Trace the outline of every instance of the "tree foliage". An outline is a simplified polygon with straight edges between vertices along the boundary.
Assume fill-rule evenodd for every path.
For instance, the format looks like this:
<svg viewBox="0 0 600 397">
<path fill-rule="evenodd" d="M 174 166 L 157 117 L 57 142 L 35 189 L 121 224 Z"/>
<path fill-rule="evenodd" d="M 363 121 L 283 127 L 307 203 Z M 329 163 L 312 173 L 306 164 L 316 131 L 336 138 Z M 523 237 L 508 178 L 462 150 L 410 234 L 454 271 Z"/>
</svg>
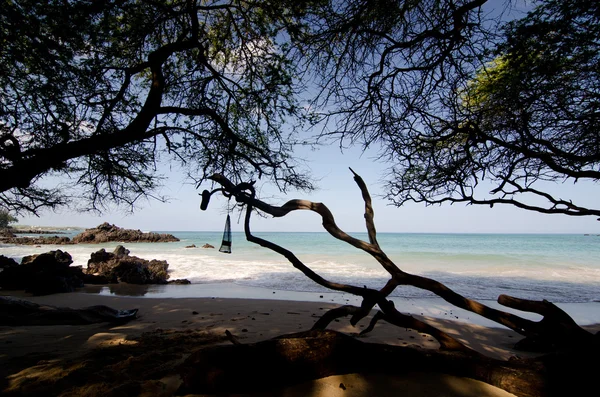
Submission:
<svg viewBox="0 0 600 397">
<path fill-rule="evenodd" d="M 598 209 L 580 207 L 567 201 L 554 198 L 534 188 L 537 181 L 554 181 L 589 179 L 600 180 L 600 6 L 595 2 L 549 2 L 538 7 L 525 18 L 506 25 L 504 41 L 499 44 L 494 53 L 497 57 L 491 65 L 480 70 L 466 94 L 466 120 L 471 123 L 478 150 L 477 165 L 481 170 L 488 170 L 499 183 L 494 193 L 511 198 L 517 194 L 530 194 L 544 197 L 551 205 L 546 209 L 538 208 L 543 212 L 553 212 L 574 215 L 600 215 Z"/>
<path fill-rule="evenodd" d="M 19 211 L 36 212 L 39 208 L 64 204 L 71 193 L 48 187 L 42 179 L 52 175 L 68 175 L 72 181 L 70 188 L 79 185 L 91 208 L 100 208 L 109 201 L 132 206 L 141 197 L 152 194 L 160 183 L 156 165 L 162 160 L 179 161 L 201 180 L 214 172 L 223 172 L 234 178 L 265 177 L 284 189 L 291 186 L 309 189 L 310 183 L 291 158 L 291 148 L 295 140 L 294 127 L 302 124 L 305 114 L 296 97 L 300 89 L 299 71 L 289 58 L 289 44 L 283 42 L 304 29 L 300 19 L 305 12 L 304 6 L 292 1 L 267 1 L 263 2 L 174 0 L 166 2 L 143 0 L 81 1 L 75 2 L 18 0 L 3 1 L 0 24 L 0 201 L 3 206 Z"/>
<path fill-rule="evenodd" d="M 156 194 L 161 179 L 157 169 L 161 162 L 180 162 L 199 183 L 215 171 L 239 182 L 263 177 L 284 189 L 291 186 L 310 189 L 311 184 L 293 157 L 293 146 L 301 141 L 295 133 L 308 120 L 325 126 L 319 139 L 338 138 L 342 146 L 356 144 L 381 148 L 381 159 L 390 165 L 388 195 L 398 206 L 406 202 L 487 204 L 504 203 L 543 212 L 576 215 L 600 215 L 600 210 L 548 194 L 545 183 L 598 179 L 600 159 L 598 131 L 598 61 L 599 5 L 592 1 L 549 0 L 536 2 L 536 7 L 521 19 L 506 23 L 500 16 L 492 18 L 486 0 L 430 0 L 266 1 L 262 2 L 177 0 L 162 3 L 148 0 L 114 0 L 106 2 L 43 2 L 10 0 L 3 3 L 0 34 L 0 203 L 10 209 L 36 212 L 39 207 L 63 205 L 72 193 L 83 193 L 91 208 L 101 208 L 107 201 L 133 206 L 140 197 Z M 51 175 L 68 175 L 72 182 L 66 192 L 44 182 Z M 317 120 L 306 109 L 322 113 Z"/>
<path fill-rule="evenodd" d="M 321 46 L 319 60 L 323 65 L 321 102 L 329 107 L 324 117 L 328 124 L 321 137 L 341 139 L 342 143 L 381 146 L 381 158 L 392 165 L 389 172 L 388 197 L 399 205 L 409 201 L 437 204 L 445 202 L 492 205 L 496 203 L 510 204 L 535 211 L 573 215 L 600 215 L 600 208 L 590 208 L 550 194 L 545 183 L 586 180 L 598 181 L 600 174 L 600 144 L 598 130 L 600 6 L 594 1 L 573 2 L 562 0 L 541 1 L 523 18 L 506 23 L 501 18 L 491 19 L 484 9 L 486 1 L 429 1 L 393 2 L 386 8 L 389 12 L 377 13 L 370 9 L 386 2 L 345 2 L 340 4 L 314 33 L 312 45 Z"/>
<path fill-rule="evenodd" d="M 10 223 L 14 223 L 18 222 L 18 219 L 13 216 L 6 210 L 0 209 L 0 229 L 3 229 L 8 227 Z"/>
</svg>

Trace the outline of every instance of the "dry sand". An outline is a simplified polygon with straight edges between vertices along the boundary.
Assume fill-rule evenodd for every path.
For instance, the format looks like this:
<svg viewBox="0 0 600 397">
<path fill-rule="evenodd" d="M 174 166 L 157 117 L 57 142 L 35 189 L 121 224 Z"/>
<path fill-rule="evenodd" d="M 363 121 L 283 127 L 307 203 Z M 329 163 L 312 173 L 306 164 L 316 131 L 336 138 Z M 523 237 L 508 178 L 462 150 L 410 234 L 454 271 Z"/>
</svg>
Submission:
<svg viewBox="0 0 600 397">
<path fill-rule="evenodd" d="M 0 327 L 0 388 L 5 392 L 30 391 L 34 384 L 48 383 L 52 394 L 65 391 L 64 395 L 106 395 L 106 387 L 84 389 L 80 387 L 68 392 L 73 385 L 92 375 L 93 368 L 81 369 L 81 357 L 96 357 L 88 363 L 104 363 L 97 370 L 101 375 L 109 366 L 112 371 L 127 371 L 127 365 L 135 365 L 135 357 L 143 357 L 146 362 L 151 359 L 134 349 L 157 350 L 161 344 L 172 344 L 174 349 L 180 348 L 180 355 L 199 344 L 231 343 L 224 337 L 226 329 L 237 337 L 241 343 L 251 343 L 281 335 L 310 329 L 322 313 L 339 305 L 328 303 L 302 302 L 275 300 L 200 298 L 180 298 L 162 299 L 104 296 L 80 293 L 72 293 L 26 298 L 37 303 L 62 307 L 81 308 L 94 305 L 105 305 L 118 309 L 139 309 L 138 318 L 125 324 L 116 326 L 107 323 L 80 325 Z M 351 374 L 331 377 L 260 395 L 269 396 L 387 396 L 396 395 L 419 396 L 508 396 L 512 395 L 499 389 L 474 380 L 443 375 L 415 374 L 398 377 Z M 444 330 L 470 347 L 491 357 L 505 359 L 513 355 L 526 356 L 523 352 L 513 351 L 511 347 L 520 337 L 509 329 L 492 328 L 435 318 L 426 318 L 429 323 Z M 428 335 L 396 327 L 381 321 L 371 333 L 359 338 L 365 342 L 375 342 L 423 348 L 435 348 L 439 345 Z M 177 386 L 177 379 L 168 376 L 168 368 L 154 373 L 146 373 L 147 380 L 141 392 L 125 392 L 125 395 L 171 395 Z M 369 318 L 362 320 L 356 328 L 349 324 L 349 319 L 341 319 L 331 324 L 331 329 L 354 335 L 368 325 Z M 104 361 L 113 351 L 119 351 L 122 357 L 115 353 L 115 363 Z M 61 386 L 56 379 L 76 379 Z M 144 335 L 152 335 L 150 339 L 139 340 Z"/>
</svg>

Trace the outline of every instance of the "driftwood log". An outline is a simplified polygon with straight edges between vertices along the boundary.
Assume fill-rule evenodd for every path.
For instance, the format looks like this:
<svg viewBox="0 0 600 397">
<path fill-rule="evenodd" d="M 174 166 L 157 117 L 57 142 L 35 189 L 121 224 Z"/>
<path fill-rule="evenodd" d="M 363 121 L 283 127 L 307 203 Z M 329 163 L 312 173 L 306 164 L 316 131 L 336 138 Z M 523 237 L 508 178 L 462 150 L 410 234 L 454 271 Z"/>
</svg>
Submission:
<svg viewBox="0 0 600 397">
<path fill-rule="evenodd" d="M 266 349 L 259 361 L 280 360 L 277 354 L 285 354 L 293 362 L 296 353 L 280 350 L 291 343 L 299 349 L 306 343 L 316 344 L 314 348 L 323 350 L 314 357 L 313 364 L 317 369 L 306 370 L 312 377 L 351 371 L 371 370 L 380 372 L 433 370 L 452 375 L 472 377 L 521 396 L 561 395 L 557 390 L 566 390 L 566 379 L 572 378 L 583 384 L 592 379 L 583 358 L 593 357 L 596 362 L 600 343 L 600 335 L 595 335 L 578 326 L 570 316 L 551 302 L 526 300 L 504 295 L 499 296 L 498 302 L 507 307 L 539 314 L 544 318 L 536 322 L 514 314 L 495 309 L 461 295 L 436 280 L 405 272 L 389 259 L 378 243 L 370 194 L 362 178 L 351 170 L 362 195 L 365 205 L 364 215 L 369 242 L 357 239 L 339 229 L 331 212 L 324 204 L 303 200 L 291 200 L 280 206 L 273 206 L 255 198 L 254 182 L 235 184 L 222 175 L 216 174 L 210 178 L 222 187 L 202 193 L 201 209 L 207 209 L 212 194 L 220 192 L 226 197 L 235 199 L 240 206 L 245 207 L 244 229 L 247 240 L 272 250 L 283 256 L 296 268 L 316 283 L 332 290 L 353 294 L 363 298 L 360 306 L 345 305 L 326 312 L 313 327 L 313 331 L 323 330 L 335 319 L 351 315 L 350 324 L 355 325 L 377 306 L 379 310 L 363 333 L 372 331 L 377 321 L 383 320 L 395 325 L 431 334 L 440 344 L 440 351 L 419 353 L 396 347 L 373 345 L 366 347 L 339 336 L 328 336 L 321 342 L 318 337 L 295 339 L 286 338 L 287 342 L 270 342 L 264 347 L 239 347 L 238 355 L 254 354 L 255 349 Z M 298 210 L 308 210 L 320 214 L 324 228 L 330 235 L 372 256 L 389 273 L 390 278 L 381 290 L 339 283 L 325 279 L 307 266 L 292 252 L 281 246 L 252 234 L 250 224 L 252 212 L 259 211 L 277 218 Z M 515 331 L 525 337 L 515 347 L 524 350 L 554 353 L 534 361 L 501 362 L 484 357 L 442 331 L 422 321 L 399 312 L 388 297 L 396 288 L 405 285 L 412 286 L 432 292 L 453 305 L 477 314 Z M 341 368 L 336 364 L 318 364 L 322 360 L 328 363 L 329 354 L 336 355 L 335 361 L 350 366 Z M 232 363 L 225 372 L 213 378 L 228 377 L 227 371 L 237 371 Z M 199 357 L 195 365 L 202 367 L 205 359 Z M 327 339 L 337 347 L 327 350 Z M 406 368 L 399 361 L 408 363 Z M 270 369 L 272 364 L 264 362 Z"/>
<path fill-rule="evenodd" d="M 212 175 L 211 179 L 220 184 L 221 188 L 203 192 L 201 208 L 206 209 L 211 195 L 220 191 L 227 197 L 234 197 L 239 204 L 246 207 L 244 227 L 247 240 L 272 250 L 284 256 L 296 268 L 317 283 L 332 290 L 349 293 L 363 297 L 361 307 L 344 306 L 324 315 L 316 328 L 324 328 L 336 318 L 352 315 L 351 322 L 354 326 L 377 305 L 382 310 L 372 321 L 384 320 L 399 326 L 411 328 L 424 332 L 431 332 L 431 327 L 397 311 L 388 296 L 399 286 L 408 285 L 432 292 L 446 301 L 460 308 L 470 311 L 511 329 L 525 337 L 522 348 L 530 347 L 537 351 L 550 351 L 571 347 L 572 342 L 579 346 L 598 342 L 598 337 L 578 326 L 572 318 L 561 309 L 547 301 L 531 301 L 503 295 L 497 299 L 500 304 L 510 307 L 539 314 L 544 318 L 540 321 L 532 321 L 513 314 L 492 308 L 457 293 L 447 286 L 433 279 L 404 272 L 388 257 L 378 244 L 371 198 L 366 185 L 360 176 L 351 170 L 362 195 L 365 205 L 364 215 L 369 241 L 364 241 L 353 237 L 339 229 L 331 212 L 323 203 L 317 203 L 306 200 L 291 200 L 280 206 L 272 206 L 256 198 L 253 182 L 235 185 L 221 174 Z M 282 217 L 293 211 L 300 210 L 310 210 L 321 215 L 323 228 L 332 236 L 353 246 L 372 256 L 390 274 L 390 278 L 382 289 L 378 290 L 338 283 L 325 279 L 312 270 L 290 251 L 281 246 L 253 235 L 250 226 L 251 215 L 255 209 L 275 217 Z M 443 349 L 464 349 L 456 343 L 451 342 L 444 336 L 440 342 Z"/>
</svg>

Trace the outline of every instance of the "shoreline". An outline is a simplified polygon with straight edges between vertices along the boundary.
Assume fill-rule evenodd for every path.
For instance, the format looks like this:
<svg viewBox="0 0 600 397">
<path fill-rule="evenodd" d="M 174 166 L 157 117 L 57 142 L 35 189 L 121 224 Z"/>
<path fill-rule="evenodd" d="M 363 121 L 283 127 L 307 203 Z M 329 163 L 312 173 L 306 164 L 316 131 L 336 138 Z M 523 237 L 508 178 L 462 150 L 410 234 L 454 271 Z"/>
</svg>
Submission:
<svg viewBox="0 0 600 397">
<path fill-rule="evenodd" d="M 75 292 L 71 293 L 22 298 L 38 304 L 59 307 L 82 308 L 97 305 L 105 305 L 118 310 L 139 309 L 136 319 L 120 325 L 101 323 L 85 325 L 19 326 L 0 326 L 0 365 L 4 358 L 34 354 L 50 354 L 73 355 L 96 348 L 108 347 L 117 344 L 127 344 L 146 333 L 170 330 L 187 332 L 200 330 L 223 336 L 227 329 L 243 343 L 253 343 L 286 334 L 309 330 L 323 313 L 340 305 L 330 302 L 306 302 L 302 301 L 236 298 L 156 298 L 93 295 L 87 293 Z M 444 330 L 474 349 L 495 358 L 506 359 L 514 355 L 525 357 L 539 355 L 534 353 L 516 351 L 512 347 L 521 337 L 513 331 L 502 327 L 488 327 L 446 319 L 415 315 L 434 326 Z M 381 343 L 431 349 L 437 349 L 440 345 L 428 335 L 416 331 L 395 326 L 382 321 L 377 323 L 373 331 L 363 336 L 358 336 L 359 332 L 368 325 L 375 311 L 353 327 L 348 317 L 333 321 L 327 328 L 356 336 L 364 342 Z"/>
<path fill-rule="evenodd" d="M 168 299 L 230 299 L 296 302 L 342 305 L 346 304 L 360 306 L 361 298 L 350 294 L 338 292 L 306 292 L 271 289 L 228 283 L 210 283 L 179 285 L 161 285 L 157 284 L 139 285 L 121 283 L 104 285 L 87 285 L 83 288 L 71 293 L 36 296 L 19 291 L 0 291 L 0 295 L 7 295 L 34 301 L 43 301 L 55 295 L 66 296 L 76 293 L 78 297 L 95 296 L 112 298 L 161 300 Z M 412 298 L 390 297 L 399 311 L 405 314 L 440 319 L 486 327 L 508 329 L 501 325 L 476 314 L 452 305 L 438 296 L 427 298 Z M 579 326 L 594 326 L 600 323 L 600 302 L 562 303 L 552 302 L 566 312 Z M 539 321 L 542 317 L 535 313 L 524 312 L 505 307 L 492 300 L 477 300 L 483 304 L 492 308 L 515 314 L 533 321 Z"/>
<path fill-rule="evenodd" d="M 137 297 L 149 299 L 182 298 L 211 298 L 275 300 L 360 305 L 361 298 L 350 294 L 335 292 L 307 292 L 271 289 L 241 285 L 233 283 L 205 283 L 201 284 L 177 285 L 141 285 L 119 284 L 88 286 L 78 292 L 104 296 Z M 452 305 L 438 296 L 428 298 L 412 298 L 390 297 L 398 310 L 406 314 L 412 314 L 444 319 L 489 327 L 505 328 L 497 323 Z M 560 303 L 553 302 L 567 313 L 580 325 L 589 325 L 600 324 L 600 302 Z M 503 306 L 492 300 L 477 300 L 487 306 L 515 314 L 534 321 L 539 321 L 541 316 L 534 313 L 523 312 Z"/>
</svg>

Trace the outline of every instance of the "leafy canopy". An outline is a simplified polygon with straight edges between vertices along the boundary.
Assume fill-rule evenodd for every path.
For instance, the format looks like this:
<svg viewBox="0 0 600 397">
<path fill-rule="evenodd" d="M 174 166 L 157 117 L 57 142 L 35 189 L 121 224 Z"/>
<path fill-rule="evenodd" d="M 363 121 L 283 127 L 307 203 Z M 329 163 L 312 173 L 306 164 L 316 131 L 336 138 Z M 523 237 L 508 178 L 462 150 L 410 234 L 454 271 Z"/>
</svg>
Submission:
<svg viewBox="0 0 600 397">
<path fill-rule="evenodd" d="M 552 1 L 541 4 L 524 18 L 507 24 L 504 40 L 496 46 L 494 62 L 479 71 L 468 90 L 464 119 L 471 123 L 474 136 L 485 155 L 478 158 L 482 170 L 487 170 L 499 184 L 493 193 L 514 203 L 513 196 L 526 194 L 545 198 L 549 207 L 537 208 L 543 212 L 562 213 L 573 215 L 600 215 L 599 209 L 587 208 L 551 196 L 535 188 L 537 182 L 589 179 L 597 182 L 600 178 L 600 21 L 600 6 L 595 2 L 576 2 Z"/>
<path fill-rule="evenodd" d="M 82 194 L 91 209 L 101 209 L 109 202 L 133 206 L 139 198 L 153 195 L 160 183 L 157 168 L 161 161 L 181 163 L 198 182 L 216 171 L 239 181 L 262 177 L 275 183 L 283 190 L 289 187 L 310 188 L 310 183 L 291 156 L 291 149 L 296 140 L 295 128 L 303 124 L 306 114 L 296 96 L 302 89 L 300 70 L 290 59 L 289 37 L 301 33 L 306 4 L 289 1 L 203 1 L 175 0 L 164 2 L 141 0 L 84 1 L 70 2 L 61 1 L 7 0 L 3 4 L 0 21 L 0 206 L 19 211 L 36 212 L 39 208 L 63 205 L 76 193 Z M 53 175 L 69 176 L 71 182 L 65 192 L 43 181 Z"/>
<path fill-rule="evenodd" d="M 18 222 L 18 219 L 11 215 L 8 211 L 0 209 L 0 229 L 8 228 L 9 224 Z"/>
<path fill-rule="evenodd" d="M 459 202 L 490 205 L 501 203 L 546 213 L 600 216 L 600 208 L 590 208 L 547 193 L 547 183 L 600 179 L 600 136 L 599 132 L 600 82 L 600 3 L 596 1 L 547 0 L 535 2 L 535 7 L 522 18 L 507 23 L 501 18 L 491 18 L 484 1 L 424 1 L 397 2 L 390 16 L 368 11 L 382 2 L 358 1 L 339 3 L 314 34 L 315 43 L 323 48 L 317 60 L 323 63 L 321 103 L 333 110 L 323 113 L 327 128 L 321 138 L 335 138 L 347 143 L 381 147 L 381 159 L 391 164 L 388 176 L 388 197 L 398 205 L 411 201 L 433 204 Z"/>
<path fill-rule="evenodd" d="M 161 162 L 180 163 L 198 183 L 217 171 L 235 182 L 263 178 L 285 189 L 289 187 L 311 188 L 310 181 L 293 157 L 293 147 L 301 141 L 295 132 L 309 121 L 324 126 L 319 139 L 338 139 L 342 146 L 356 144 L 381 147 L 380 159 L 390 164 L 387 196 L 399 206 L 408 201 L 436 204 L 447 202 L 494 205 L 499 202 L 542 212 L 575 215 L 600 215 L 600 211 L 547 193 L 544 183 L 600 179 L 600 149 L 598 129 L 600 6 L 596 1 L 545 0 L 536 2 L 532 12 L 507 24 L 501 17 L 491 18 L 485 0 L 433 0 L 265 1 L 261 2 L 180 0 L 165 2 L 134 0 L 47 2 L 6 0 L 0 18 L 0 207 L 35 212 L 41 207 L 63 205 L 71 194 L 82 193 L 91 208 L 101 209 L 108 202 L 133 206 L 139 198 L 154 194 L 161 181 L 156 169 Z M 48 186 L 47 177 L 66 174 L 72 181 L 68 191 Z M 319 112 L 319 119 L 304 109 Z"/>
</svg>

